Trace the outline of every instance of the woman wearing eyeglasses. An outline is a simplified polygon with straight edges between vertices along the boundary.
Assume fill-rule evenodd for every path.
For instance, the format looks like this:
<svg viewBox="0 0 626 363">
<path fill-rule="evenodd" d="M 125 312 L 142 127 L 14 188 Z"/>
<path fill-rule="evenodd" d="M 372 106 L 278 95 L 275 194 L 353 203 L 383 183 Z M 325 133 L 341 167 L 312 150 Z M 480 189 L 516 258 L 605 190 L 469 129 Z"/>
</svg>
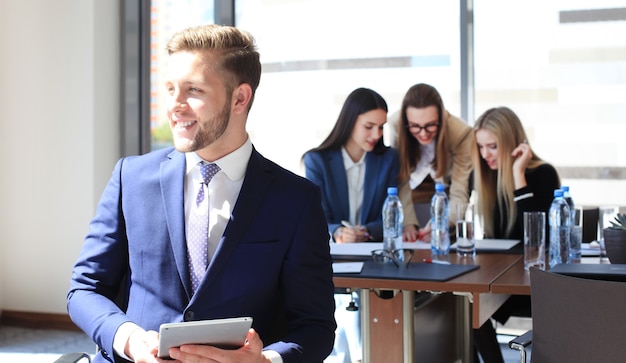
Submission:
<svg viewBox="0 0 626 363">
<path fill-rule="evenodd" d="M 430 202 L 435 190 L 435 183 L 440 182 L 446 184 L 446 192 L 450 201 L 450 222 L 452 227 L 456 218 L 456 206 L 465 207 L 469 200 L 469 187 L 468 183 L 472 165 L 470 155 L 473 142 L 472 129 L 467 123 L 452 115 L 445 109 L 439 92 L 431 85 L 420 83 L 411 87 L 404 96 L 397 127 L 400 164 L 399 180 L 400 184 L 399 194 L 404 208 L 404 224 L 403 237 L 405 241 L 430 240 L 430 227 L 427 222 L 430 218 Z"/>
</svg>

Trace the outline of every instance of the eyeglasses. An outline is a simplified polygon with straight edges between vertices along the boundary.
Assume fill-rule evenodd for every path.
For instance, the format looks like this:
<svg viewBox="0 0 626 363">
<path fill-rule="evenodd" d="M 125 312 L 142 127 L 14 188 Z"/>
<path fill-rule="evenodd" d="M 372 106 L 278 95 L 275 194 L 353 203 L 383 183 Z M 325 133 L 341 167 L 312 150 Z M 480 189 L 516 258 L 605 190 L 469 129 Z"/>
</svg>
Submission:
<svg viewBox="0 0 626 363">
<path fill-rule="evenodd" d="M 410 262 L 413 257 L 414 253 L 414 249 L 398 249 L 391 251 L 381 249 L 377 249 L 372 251 L 371 252 L 374 262 L 382 264 L 392 262 L 399 269 L 404 263 L 406 268 L 408 268 Z"/>
<path fill-rule="evenodd" d="M 436 131 L 439 125 L 439 123 L 433 123 L 422 126 L 415 124 L 413 124 L 409 123 L 409 124 L 405 126 L 412 132 L 417 134 L 424 130 L 428 133 L 432 133 Z"/>
</svg>

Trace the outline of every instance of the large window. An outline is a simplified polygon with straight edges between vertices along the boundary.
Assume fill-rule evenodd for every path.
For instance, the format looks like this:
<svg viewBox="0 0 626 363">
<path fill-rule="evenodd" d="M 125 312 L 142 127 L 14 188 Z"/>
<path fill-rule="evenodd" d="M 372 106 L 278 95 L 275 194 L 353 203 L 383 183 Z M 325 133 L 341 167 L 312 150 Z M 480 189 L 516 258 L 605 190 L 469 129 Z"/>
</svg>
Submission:
<svg viewBox="0 0 626 363">
<path fill-rule="evenodd" d="M 171 135 L 166 118 L 166 112 L 164 100 L 165 93 L 164 82 L 164 72 L 166 67 L 167 55 L 165 49 L 165 45 L 173 33 L 186 27 L 213 22 L 214 16 L 213 2 L 204 0 L 152 0 L 152 5 L 150 11 L 151 26 L 150 33 L 150 118 L 151 142 L 152 150 L 171 145 Z"/>
<path fill-rule="evenodd" d="M 459 7 L 456 1 L 420 2 L 400 0 L 377 1 L 349 0 L 259 2 L 252 0 L 236 1 L 236 25 L 253 33 L 258 40 L 264 71 L 249 123 L 250 135 L 255 145 L 261 152 L 294 172 L 304 174 L 299 161 L 304 152 L 320 144 L 333 127 L 346 96 L 357 87 L 367 87 L 379 92 L 387 101 L 391 113 L 399 108 L 404 92 L 415 83 L 423 82 L 432 84 L 439 89 L 446 105 L 452 113 L 458 114 L 460 106 L 459 97 Z"/>
<path fill-rule="evenodd" d="M 623 140 L 626 133 L 626 37 L 614 36 L 626 33 L 626 0 L 598 1 L 532 0 L 520 2 L 504 2 L 496 0 L 475 1 L 475 84 L 476 116 L 491 106 L 507 105 L 518 114 L 528 132 L 532 147 L 541 157 L 555 165 L 561 174 L 563 184 L 570 184 L 574 200 L 584 205 L 626 204 L 626 144 Z"/>
<path fill-rule="evenodd" d="M 392 113 L 398 109 L 405 91 L 413 84 L 423 82 L 431 84 L 439 90 L 449 112 L 473 120 L 489 107 L 505 105 L 517 112 L 528 131 L 531 145 L 541 157 L 555 165 L 578 203 L 584 205 L 626 204 L 626 143 L 621 141 L 626 129 L 626 40 L 616 34 L 626 34 L 626 0 L 598 1 L 532 0 L 521 2 L 503 2 L 496 0 L 459 1 L 369 0 L 295 0 L 273 1 L 236 0 L 234 24 L 252 33 L 257 40 L 263 65 L 262 79 L 250 116 L 248 127 L 252 141 L 261 153 L 297 174 L 304 174 L 299 160 L 305 151 L 318 145 L 330 131 L 346 96 L 356 87 L 369 87 L 383 94 Z M 152 18 L 151 126 L 154 148 L 168 144 L 169 131 L 164 120 L 165 111 L 158 108 L 164 42 L 179 28 L 213 21 L 214 9 L 211 1 L 152 0 Z M 460 26 L 461 5 L 474 3 L 473 24 L 473 46 L 462 47 L 461 39 L 471 38 L 472 26 Z M 470 113 L 462 112 L 462 80 L 469 77 L 472 94 Z M 462 70 L 461 59 L 472 59 L 476 78 Z"/>
</svg>

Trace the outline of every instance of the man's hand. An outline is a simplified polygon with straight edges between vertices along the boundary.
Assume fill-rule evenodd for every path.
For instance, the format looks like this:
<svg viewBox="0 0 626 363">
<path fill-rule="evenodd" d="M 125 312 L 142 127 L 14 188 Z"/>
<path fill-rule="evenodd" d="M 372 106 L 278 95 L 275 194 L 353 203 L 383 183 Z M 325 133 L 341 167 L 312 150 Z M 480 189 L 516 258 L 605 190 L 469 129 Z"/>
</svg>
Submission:
<svg viewBox="0 0 626 363">
<path fill-rule="evenodd" d="M 241 363 L 271 363 L 271 361 L 262 354 L 263 344 L 258 334 L 251 328 L 246 337 L 246 342 L 241 348 L 234 350 L 226 350 L 206 345 L 184 345 L 178 348 L 170 348 L 169 353 L 171 358 L 175 359 L 175 362 L 188 363 L 195 362 Z"/>
<path fill-rule="evenodd" d="M 131 334 L 126 344 L 124 353 L 129 357 L 133 359 L 134 362 L 139 363 L 151 363 L 158 362 L 156 358 L 158 351 L 159 334 L 155 331 L 145 331 L 142 329 L 136 329 Z"/>
</svg>

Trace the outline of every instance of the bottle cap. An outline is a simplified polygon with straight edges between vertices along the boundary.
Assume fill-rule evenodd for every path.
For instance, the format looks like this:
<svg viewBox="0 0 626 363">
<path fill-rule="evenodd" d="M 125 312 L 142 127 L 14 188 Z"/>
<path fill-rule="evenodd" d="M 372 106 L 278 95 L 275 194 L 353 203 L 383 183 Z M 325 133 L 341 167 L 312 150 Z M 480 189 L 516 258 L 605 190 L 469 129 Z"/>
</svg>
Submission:
<svg viewBox="0 0 626 363">
<path fill-rule="evenodd" d="M 555 189 L 554 192 L 554 197 L 562 197 L 563 195 L 563 190 L 561 189 Z"/>
<path fill-rule="evenodd" d="M 568 192 L 570 188 L 568 187 L 570 186 L 562 186 L 561 188 L 564 192 Z"/>
<path fill-rule="evenodd" d="M 445 185 L 441 183 L 436 183 L 435 186 L 435 190 L 436 192 L 440 192 L 445 190 Z"/>
<path fill-rule="evenodd" d="M 390 195 L 397 195 L 398 193 L 397 187 L 388 187 L 387 190 L 387 194 Z"/>
</svg>

